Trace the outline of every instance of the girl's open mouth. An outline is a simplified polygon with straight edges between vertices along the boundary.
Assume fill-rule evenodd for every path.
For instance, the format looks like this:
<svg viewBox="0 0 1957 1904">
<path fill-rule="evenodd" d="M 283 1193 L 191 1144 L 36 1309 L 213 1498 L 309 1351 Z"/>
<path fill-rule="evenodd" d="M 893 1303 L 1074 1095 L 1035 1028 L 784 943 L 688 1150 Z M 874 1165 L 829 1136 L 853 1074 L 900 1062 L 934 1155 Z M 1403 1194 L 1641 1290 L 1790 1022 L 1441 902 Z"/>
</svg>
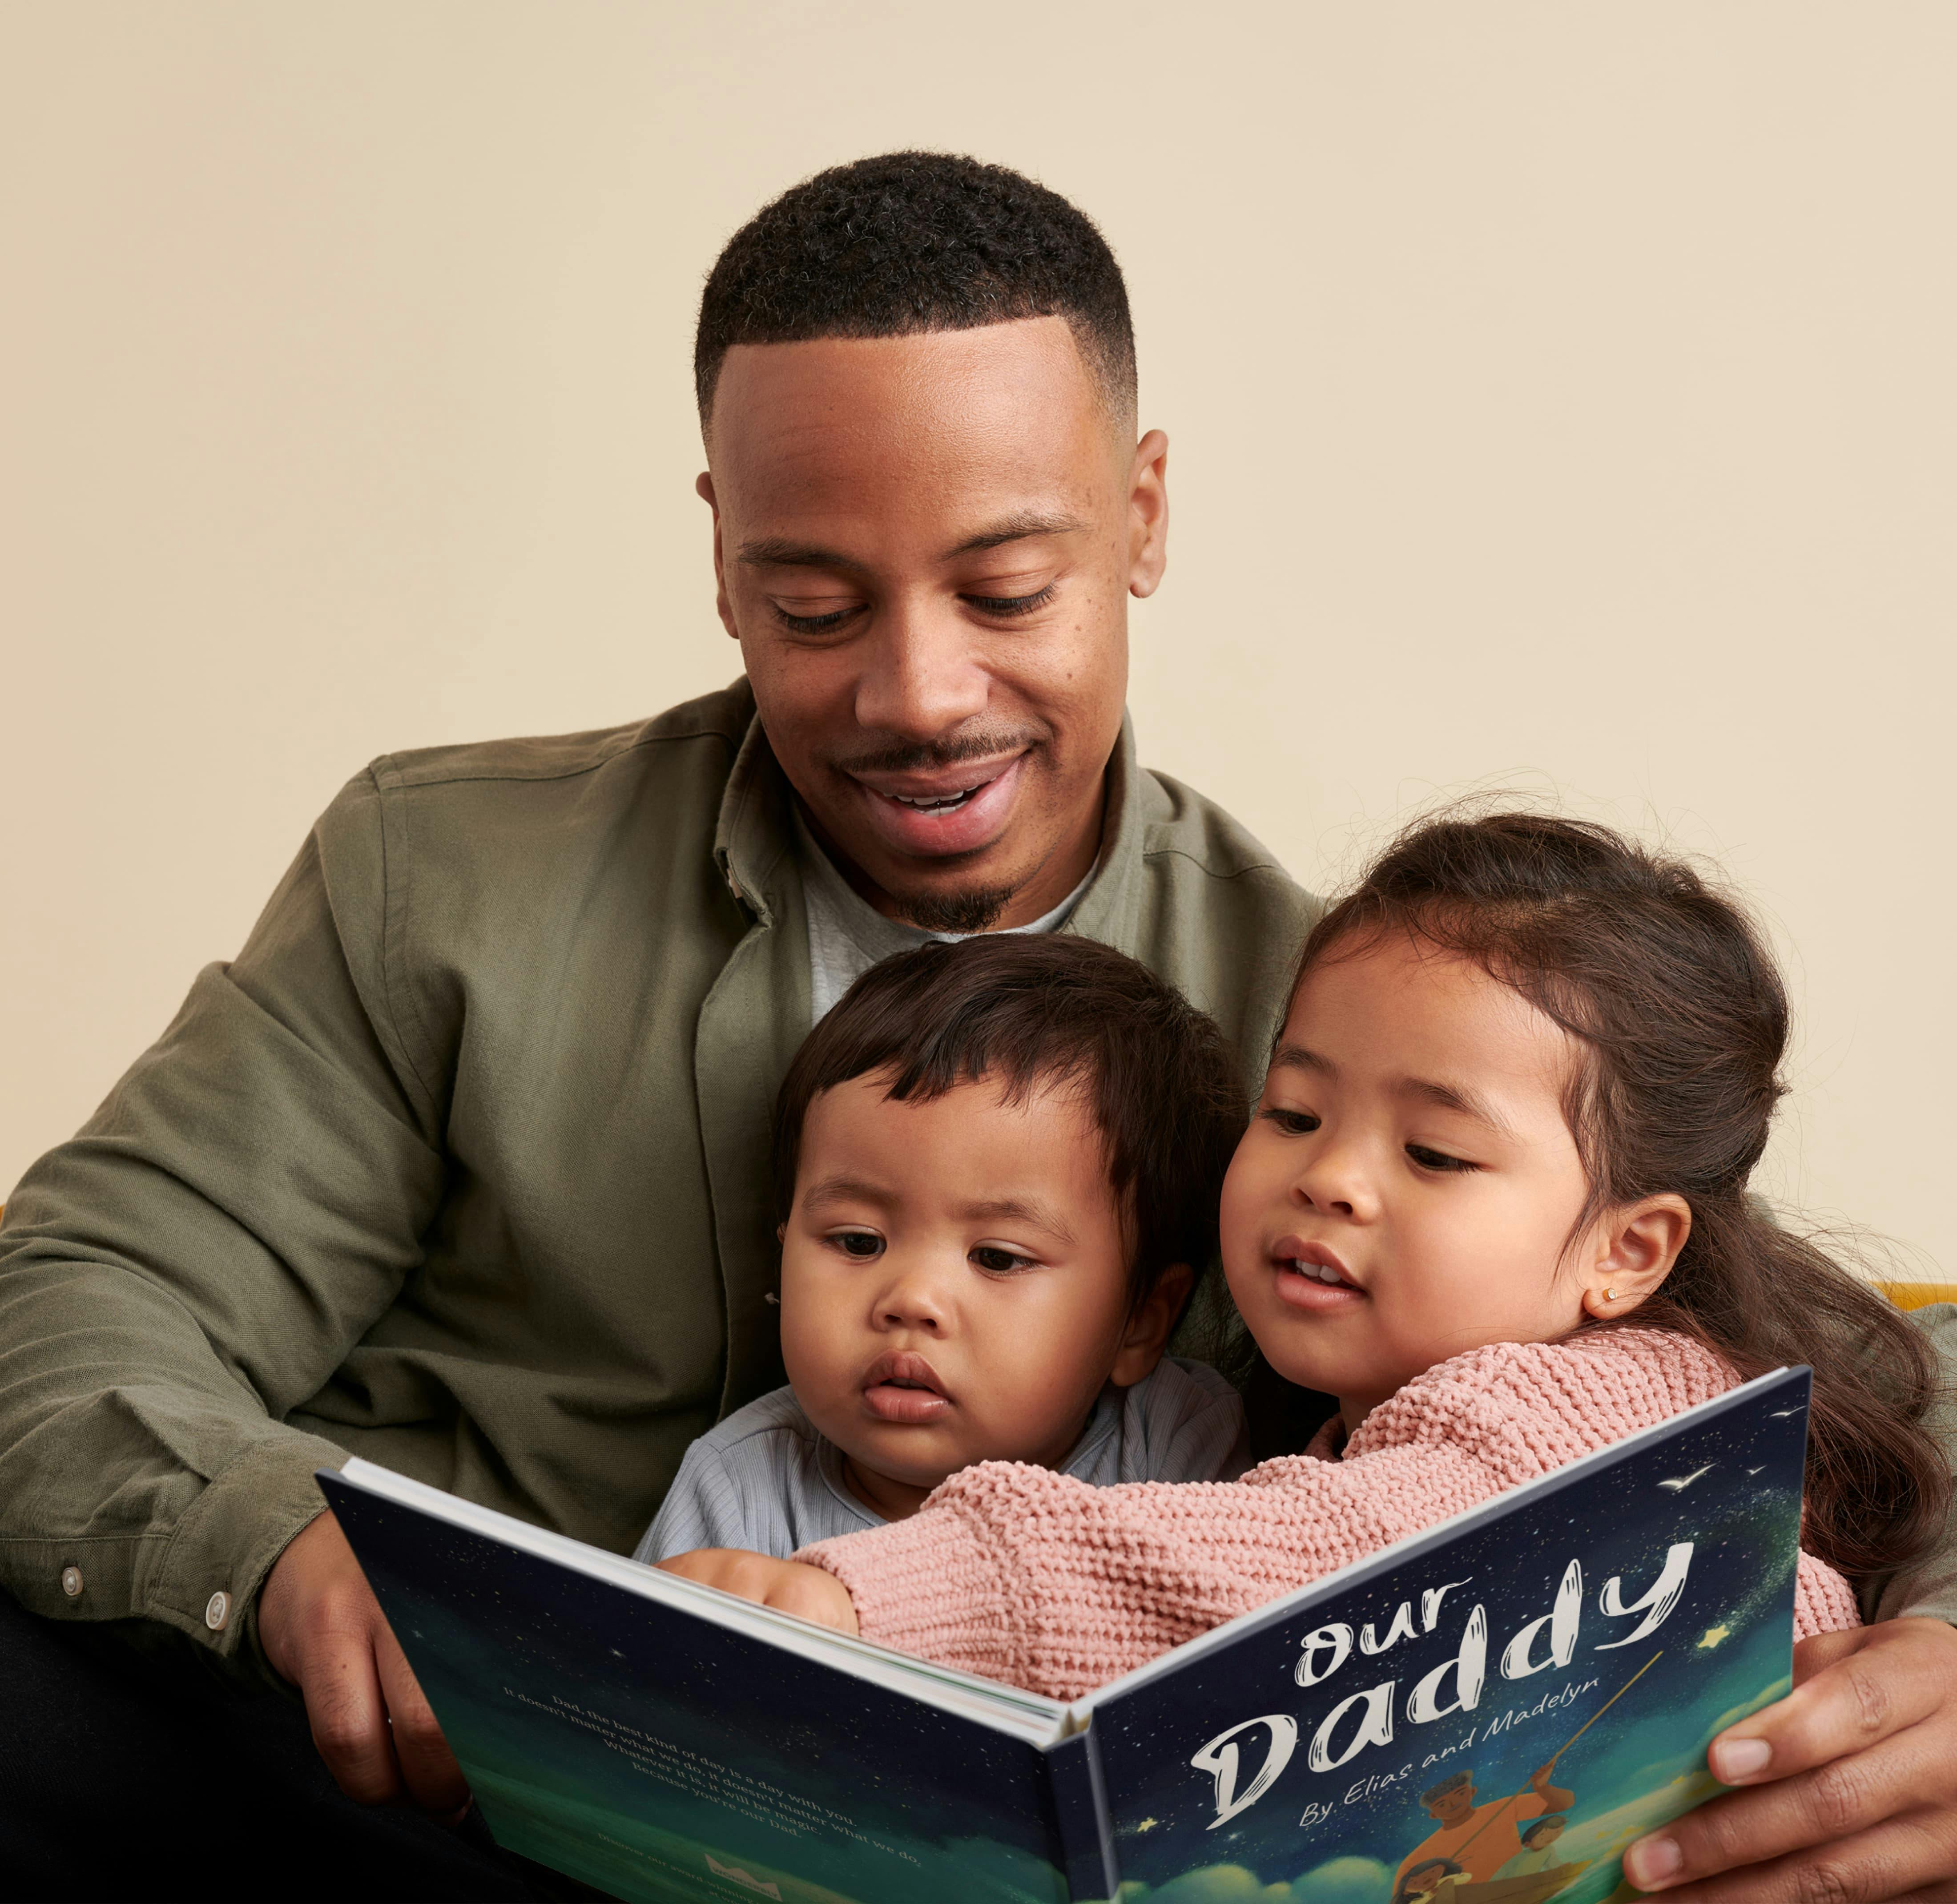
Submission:
<svg viewBox="0 0 1957 1904">
<path fill-rule="evenodd" d="M 1273 1245 L 1271 1253 L 1278 1294 L 1288 1305 L 1310 1311 L 1320 1312 L 1348 1307 L 1366 1299 L 1364 1292 L 1352 1277 L 1338 1255 L 1325 1245 L 1286 1236 Z"/>
</svg>

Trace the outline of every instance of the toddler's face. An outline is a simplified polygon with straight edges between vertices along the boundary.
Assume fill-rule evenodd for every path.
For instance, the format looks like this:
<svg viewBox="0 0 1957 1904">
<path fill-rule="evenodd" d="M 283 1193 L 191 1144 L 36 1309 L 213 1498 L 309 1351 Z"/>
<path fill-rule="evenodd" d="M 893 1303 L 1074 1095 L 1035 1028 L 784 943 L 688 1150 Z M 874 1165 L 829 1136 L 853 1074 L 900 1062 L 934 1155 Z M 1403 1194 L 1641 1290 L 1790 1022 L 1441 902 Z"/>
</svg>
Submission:
<svg viewBox="0 0 1957 1904">
<path fill-rule="evenodd" d="M 816 1097 L 805 1116 L 794 1207 L 782 1235 L 782 1326 L 784 1362 L 798 1400 L 816 1426 L 845 1453 L 852 1488 L 888 1517 L 908 1513 L 946 1475 L 986 1458 L 1057 1464 L 1069 1452 L 1106 1380 L 1131 1384 L 1151 1371 L 1161 1351 L 1149 1311 L 1128 1317 L 1128 1248 L 1092 1116 L 1073 1090 L 1037 1087 L 1023 1104 L 1008 1106 L 989 1080 L 964 1084 L 931 1101 L 890 1101 L 880 1075 L 851 1080 Z"/>
<path fill-rule="evenodd" d="M 1576 1053 L 1566 1034 L 1516 993 L 1470 963 L 1397 938 L 1309 971 L 1291 1005 L 1256 1115 L 1234 1159 L 1222 1196 L 1221 1236 L 1232 1296 L 1269 1360 L 1288 1379 L 1339 1396 L 1348 1428 L 1407 1381 L 1450 1356 L 1494 1343 L 1553 1339 L 1581 1320 L 1586 1288 L 1564 1251 L 1586 1200 L 1589 1183 L 1560 1101 Z"/>
</svg>

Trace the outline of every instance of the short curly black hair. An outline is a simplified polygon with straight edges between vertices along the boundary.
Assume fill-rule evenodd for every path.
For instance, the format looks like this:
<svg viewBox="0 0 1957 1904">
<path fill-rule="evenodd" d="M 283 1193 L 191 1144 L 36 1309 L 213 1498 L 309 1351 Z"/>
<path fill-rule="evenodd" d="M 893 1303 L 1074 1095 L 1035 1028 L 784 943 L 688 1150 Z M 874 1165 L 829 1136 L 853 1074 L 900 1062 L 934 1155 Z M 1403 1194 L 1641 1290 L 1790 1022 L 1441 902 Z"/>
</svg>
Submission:
<svg viewBox="0 0 1957 1904">
<path fill-rule="evenodd" d="M 800 182 L 761 210 L 729 240 L 709 274 L 702 296 L 694 362 L 702 427 L 707 424 L 720 367 L 730 347 L 830 337 L 887 337 L 1049 315 L 1064 317 L 1113 411 L 1124 419 L 1133 414 L 1136 381 L 1135 345 L 1125 283 L 1112 252 L 1094 223 L 1066 199 L 1013 170 L 959 155 L 911 150 L 881 154 L 827 169 Z"/>
</svg>

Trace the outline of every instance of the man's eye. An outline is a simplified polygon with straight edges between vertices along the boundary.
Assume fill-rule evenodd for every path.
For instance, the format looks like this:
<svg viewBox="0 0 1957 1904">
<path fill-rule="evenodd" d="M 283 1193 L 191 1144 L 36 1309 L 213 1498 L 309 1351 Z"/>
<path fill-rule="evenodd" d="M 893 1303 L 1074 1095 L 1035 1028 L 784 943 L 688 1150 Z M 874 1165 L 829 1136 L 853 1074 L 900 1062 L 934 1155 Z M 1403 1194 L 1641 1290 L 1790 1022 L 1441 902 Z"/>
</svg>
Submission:
<svg viewBox="0 0 1957 1904">
<path fill-rule="evenodd" d="M 1050 584 L 1033 593 L 1017 596 L 992 596 L 967 593 L 963 599 L 969 605 L 991 616 L 1008 618 L 1029 614 L 1047 605 L 1055 594 L 1055 585 Z"/>
<path fill-rule="evenodd" d="M 1475 1171 L 1481 1167 L 1474 1162 L 1440 1152 L 1423 1145 L 1408 1143 L 1405 1147 L 1405 1153 L 1414 1163 L 1423 1169 L 1432 1172 L 1460 1173 Z"/>
<path fill-rule="evenodd" d="M 969 1259 L 975 1266 L 992 1275 L 1008 1275 L 1019 1273 L 1035 1267 L 1035 1258 L 1001 1246 L 979 1245 L 970 1251 Z"/>
<path fill-rule="evenodd" d="M 862 604 L 852 603 L 832 611 L 814 615 L 795 614 L 778 603 L 771 605 L 782 625 L 792 632 L 805 634 L 820 634 L 839 630 L 862 612 Z"/>
<path fill-rule="evenodd" d="M 1270 1106 L 1259 1114 L 1287 1136 L 1300 1136 L 1310 1134 L 1320 1128 L 1322 1120 L 1314 1114 L 1288 1110 Z"/>
<path fill-rule="evenodd" d="M 884 1245 L 883 1238 L 873 1232 L 852 1230 L 832 1233 L 829 1241 L 843 1254 L 852 1260 L 873 1260 L 881 1254 Z"/>
</svg>

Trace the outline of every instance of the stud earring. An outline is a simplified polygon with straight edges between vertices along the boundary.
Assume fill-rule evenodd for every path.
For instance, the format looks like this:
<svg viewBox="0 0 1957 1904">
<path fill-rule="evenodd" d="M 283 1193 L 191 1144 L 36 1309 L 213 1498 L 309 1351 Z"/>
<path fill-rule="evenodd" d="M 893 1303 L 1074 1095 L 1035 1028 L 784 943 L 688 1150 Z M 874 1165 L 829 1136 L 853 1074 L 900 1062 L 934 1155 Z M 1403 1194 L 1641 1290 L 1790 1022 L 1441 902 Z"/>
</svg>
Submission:
<svg viewBox="0 0 1957 1904">
<path fill-rule="evenodd" d="M 1608 1302 L 1614 1303 L 1618 1299 L 1617 1293 L 1614 1288 L 1607 1288 L 1603 1293 L 1604 1300 Z"/>
</svg>

